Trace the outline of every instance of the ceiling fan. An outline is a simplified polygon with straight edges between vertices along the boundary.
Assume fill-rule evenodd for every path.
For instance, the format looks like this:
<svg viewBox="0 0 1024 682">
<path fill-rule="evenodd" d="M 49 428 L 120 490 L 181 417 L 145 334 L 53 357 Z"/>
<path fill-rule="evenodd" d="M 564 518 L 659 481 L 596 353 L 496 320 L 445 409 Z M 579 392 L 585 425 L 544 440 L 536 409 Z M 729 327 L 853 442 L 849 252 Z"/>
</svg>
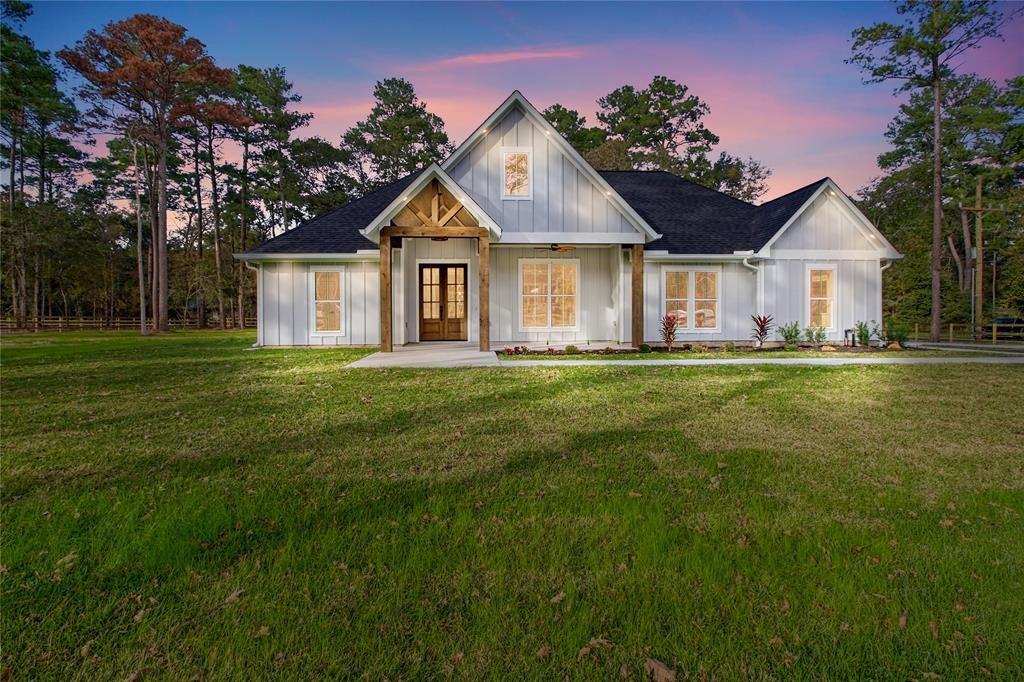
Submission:
<svg viewBox="0 0 1024 682">
<path fill-rule="evenodd" d="M 535 250 L 549 251 L 556 252 L 562 252 L 576 250 L 576 246 L 568 245 L 551 244 L 548 246 L 534 247 Z"/>
</svg>

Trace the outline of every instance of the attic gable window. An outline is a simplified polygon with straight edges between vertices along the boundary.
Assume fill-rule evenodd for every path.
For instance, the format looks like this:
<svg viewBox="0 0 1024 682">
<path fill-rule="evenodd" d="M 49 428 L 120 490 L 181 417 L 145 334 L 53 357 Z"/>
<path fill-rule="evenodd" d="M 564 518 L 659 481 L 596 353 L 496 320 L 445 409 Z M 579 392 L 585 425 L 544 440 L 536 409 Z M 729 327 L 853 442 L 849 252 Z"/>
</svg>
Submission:
<svg viewBox="0 0 1024 682">
<path fill-rule="evenodd" d="M 530 148 L 514 147 L 502 147 L 503 176 L 503 199 L 532 199 L 532 157 Z"/>
</svg>

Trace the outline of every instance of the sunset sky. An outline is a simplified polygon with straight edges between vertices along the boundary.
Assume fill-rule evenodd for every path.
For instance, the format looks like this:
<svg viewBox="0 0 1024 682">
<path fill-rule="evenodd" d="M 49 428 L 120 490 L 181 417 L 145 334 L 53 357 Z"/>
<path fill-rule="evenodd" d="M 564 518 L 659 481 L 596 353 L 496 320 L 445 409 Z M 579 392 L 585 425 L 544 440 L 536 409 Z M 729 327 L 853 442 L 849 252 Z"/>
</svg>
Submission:
<svg viewBox="0 0 1024 682">
<path fill-rule="evenodd" d="M 347 127 L 367 114 L 375 80 L 400 75 L 411 80 L 430 110 L 443 118 L 453 142 L 460 142 L 515 88 L 541 109 L 555 102 L 582 111 L 592 123 L 596 99 L 623 84 L 646 85 L 654 75 L 666 75 L 685 84 L 712 107 L 707 126 L 723 139 L 719 148 L 741 156 L 753 156 L 774 169 L 769 199 L 828 174 L 852 194 L 877 174 L 876 157 L 885 148 L 884 131 L 898 104 L 890 84 L 864 85 L 857 69 L 842 62 L 849 54 L 850 32 L 859 26 L 896 18 L 893 5 L 884 3 L 501 4 L 443 3 L 401 4 L 287 3 L 83 3 L 39 2 L 24 28 L 41 49 L 57 50 L 79 39 L 88 30 L 141 11 L 158 14 L 182 24 L 204 43 L 220 65 L 284 66 L 303 100 L 299 108 L 316 115 L 302 135 L 320 135 L 335 143 Z M 1018 17 L 1005 28 L 1005 42 L 991 41 L 965 58 L 961 69 L 999 80 L 1024 72 L 1024 17 Z"/>
</svg>

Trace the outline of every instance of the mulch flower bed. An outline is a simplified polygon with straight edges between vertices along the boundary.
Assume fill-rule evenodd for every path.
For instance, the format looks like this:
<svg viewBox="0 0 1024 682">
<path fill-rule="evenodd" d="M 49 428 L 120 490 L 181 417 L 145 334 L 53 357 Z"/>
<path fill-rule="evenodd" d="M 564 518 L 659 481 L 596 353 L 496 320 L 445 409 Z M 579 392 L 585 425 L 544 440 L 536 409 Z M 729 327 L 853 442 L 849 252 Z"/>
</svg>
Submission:
<svg viewBox="0 0 1024 682">
<path fill-rule="evenodd" d="M 775 345 L 763 348 L 755 348 L 749 345 L 728 347 L 721 345 L 691 344 L 685 343 L 672 346 L 671 353 L 685 354 L 690 353 L 721 353 L 740 352 L 769 354 L 782 351 L 829 352 L 853 354 L 867 354 L 880 352 L 886 350 L 906 350 L 902 346 L 882 348 L 872 346 L 851 346 L 827 344 L 817 347 L 805 343 L 795 347 L 785 347 L 781 345 Z M 568 355 L 627 355 L 649 353 L 666 353 L 671 352 L 664 346 L 646 346 L 642 349 L 630 348 L 594 348 L 580 349 L 570 346 L 571 350 L 554 348 L 538 349 L 525 346 L 510 346 L 501 351 L 506 355 L 543 356 Z"/>
</svg>

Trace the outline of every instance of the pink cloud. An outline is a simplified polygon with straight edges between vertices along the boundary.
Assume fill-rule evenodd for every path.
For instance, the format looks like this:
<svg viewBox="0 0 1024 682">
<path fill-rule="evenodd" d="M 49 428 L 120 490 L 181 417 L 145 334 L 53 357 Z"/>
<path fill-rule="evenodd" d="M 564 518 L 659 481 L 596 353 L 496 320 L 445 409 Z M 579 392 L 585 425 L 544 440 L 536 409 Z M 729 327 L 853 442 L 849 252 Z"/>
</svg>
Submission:
<svg viewBox="0 0 1024 682">
<path fill-rule="evenodd" d="M 413 71 L 424 71 L 448 68 L 455 68 L 492 65 L 528 61 L 560 59 L 578 59 L 587 55 L 582 48 L 560 49 L 526 48 L 525 49 L 491 52 L 470 53 L 406 66 L 404 70 Z"/>
</svg>

